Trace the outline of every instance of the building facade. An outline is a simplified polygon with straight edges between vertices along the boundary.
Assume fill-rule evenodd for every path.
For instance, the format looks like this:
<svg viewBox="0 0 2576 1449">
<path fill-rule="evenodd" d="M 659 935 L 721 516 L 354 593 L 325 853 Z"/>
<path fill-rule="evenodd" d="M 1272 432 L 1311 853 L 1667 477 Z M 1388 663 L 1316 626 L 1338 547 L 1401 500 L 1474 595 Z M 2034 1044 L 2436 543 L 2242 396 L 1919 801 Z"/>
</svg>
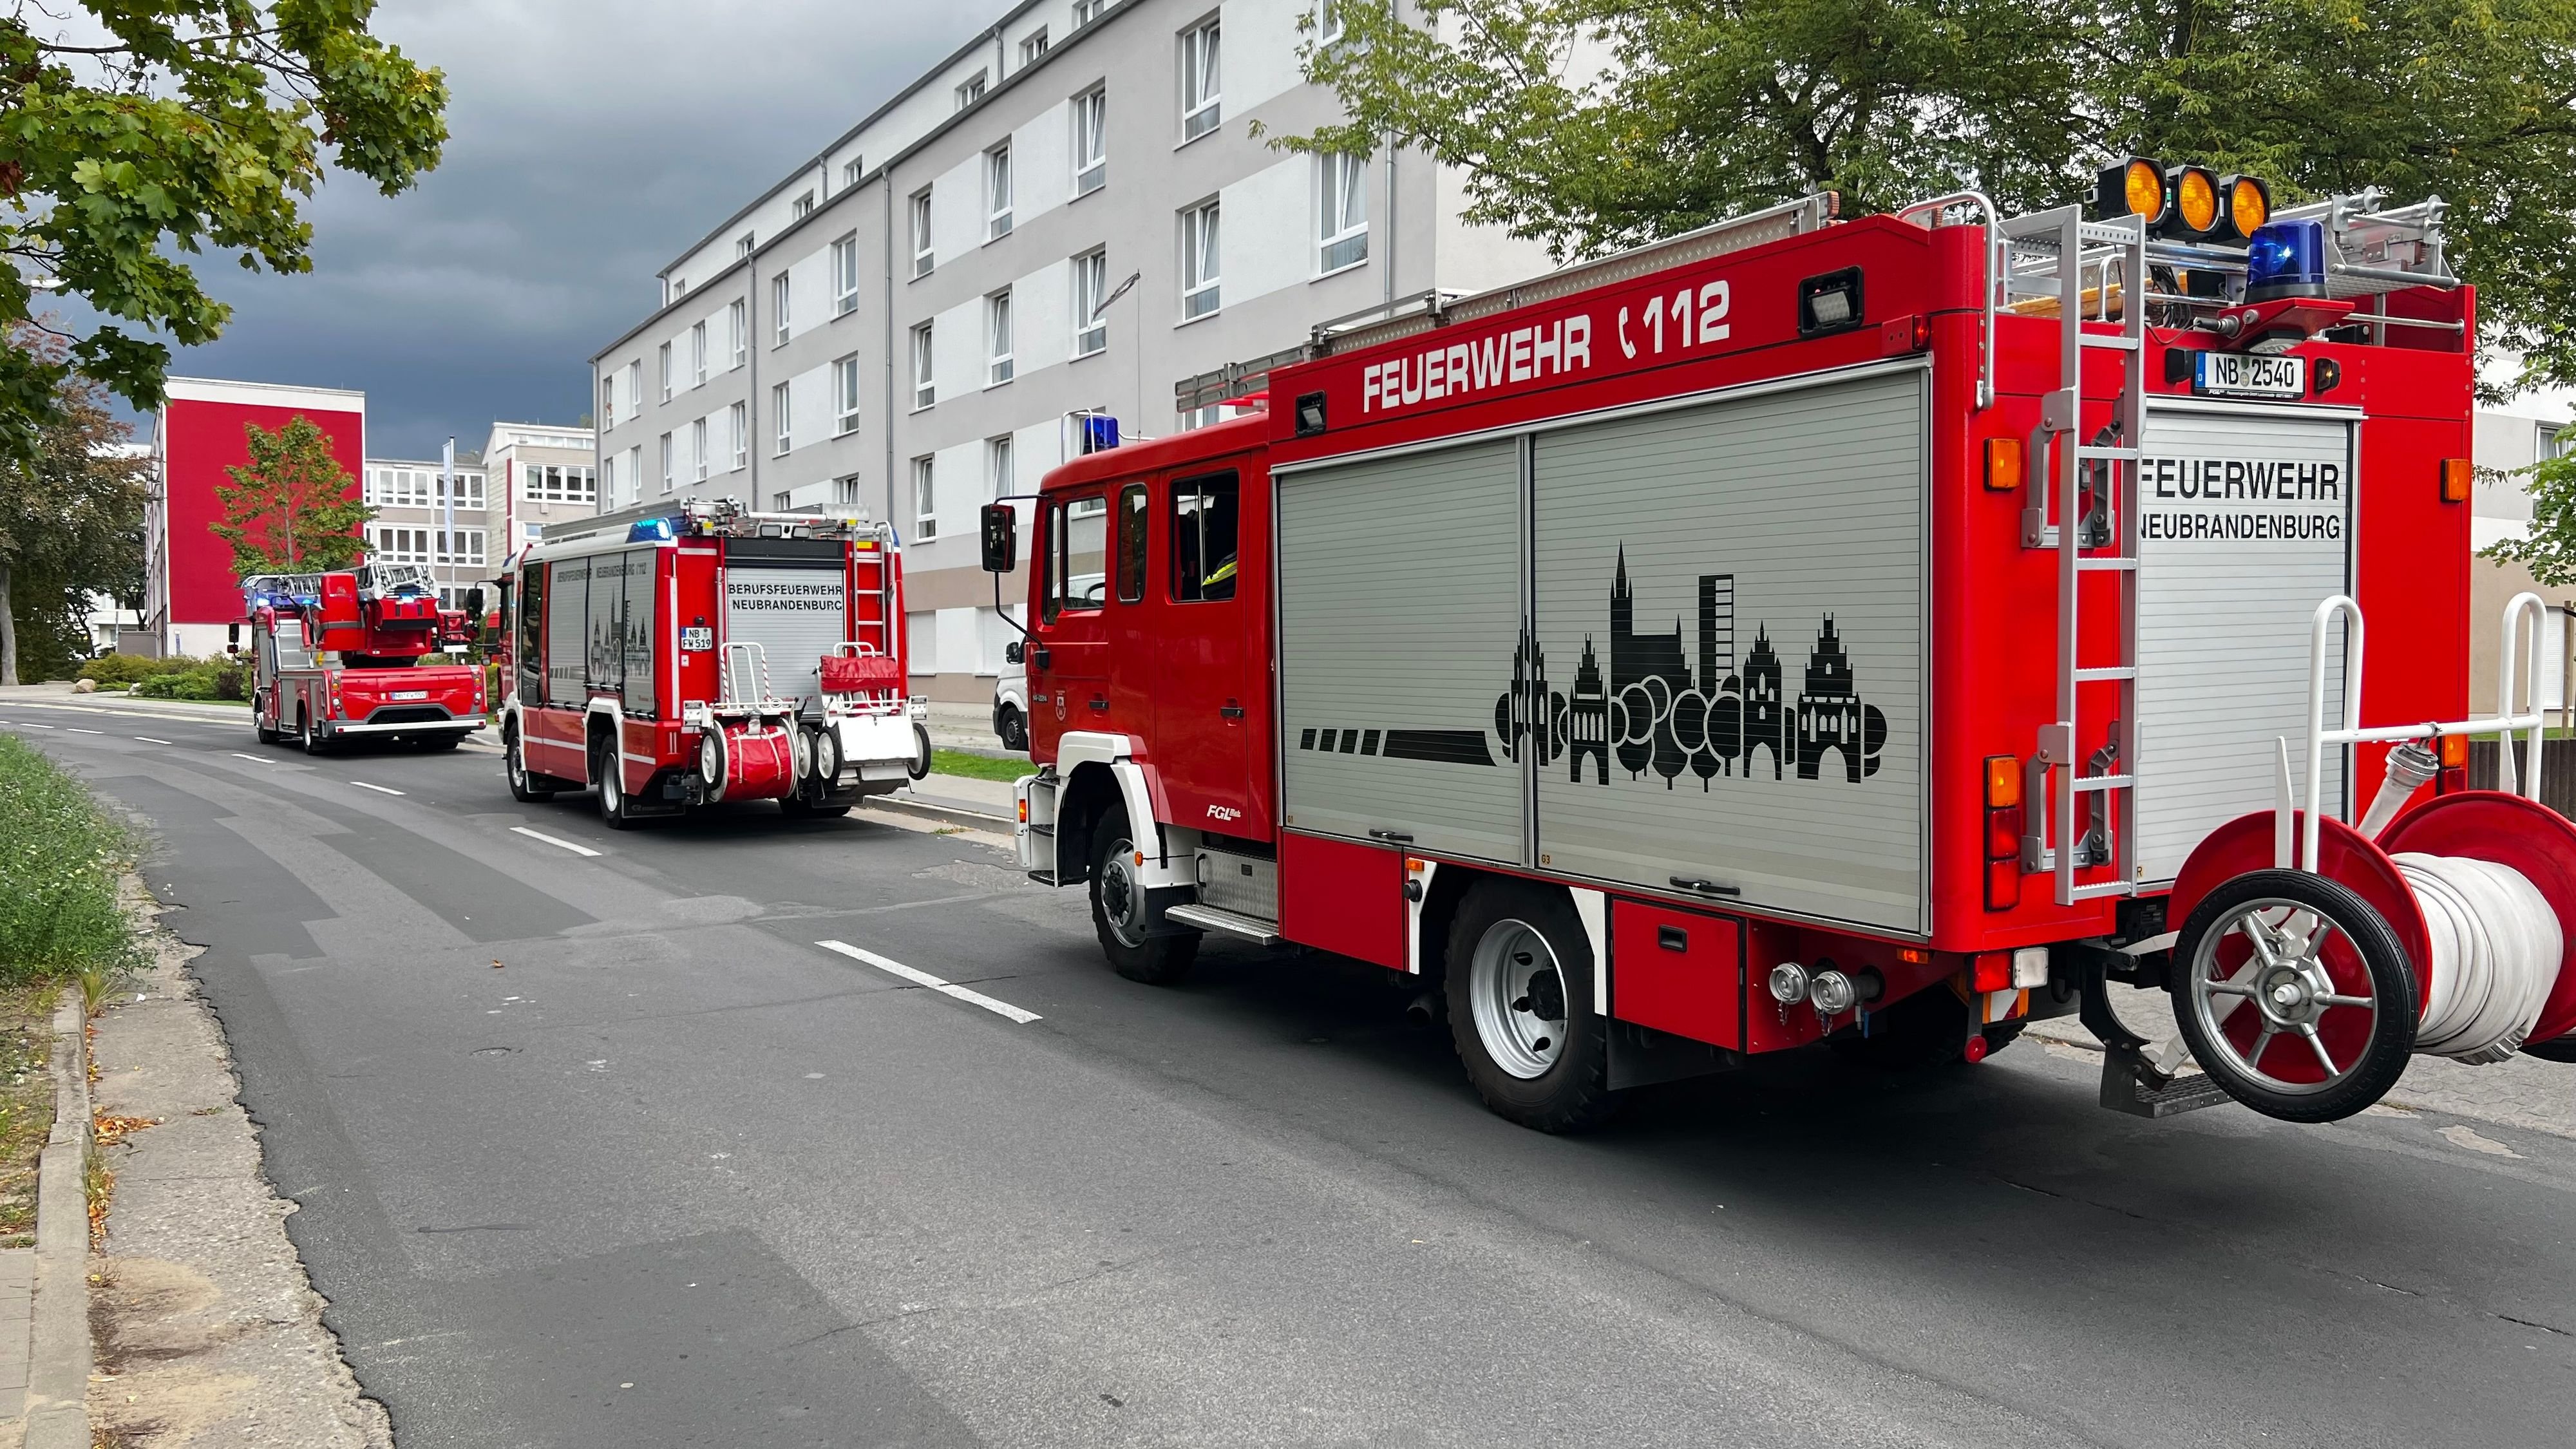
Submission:
<svg viewBox="0 0 2576 1449">
<path fill-rule="evenodd" d="M 443 609 L 462 609 L 468 592 L 496 573 L 484 470 L 479 464 L 461 462 L 445 478 L 440 460 L 368 459 L 363 480 L 363 498 L 375 514 L 366 525 L 369 558 L 374 562 L 422 564 L 432 569 Z"/>
<path fill-rule="evenodd" d="M 233 639 L 244 614 L 230 547 L 210 531 L 223 512 L 215 489 L 230 482 L 227 469 L 248 464 L 248 427 L 275 433 L 300 416 L 311 420 L 326 438 L 334 458 L 355 484 L 365 475 L 365 395 L 357 391 L 208 379 L 172 377 L 154 431 L 151 475 L 145 518 L 146 592 L 141 624 L 130 636 L 120 629 L 120 649 L 163 655 L 220 656 Z"/>
<path fill-rule="evenodd" d="M 597 433 L 589 427 L 494 422 L 480 454 L 494 537 L 486 540 L 487 577 L 495 577 L 510 558 L 540 537 L 543 526 L 597 514 L 604 496 L 603 478 L 611 462 L 597 455 Z"/>
<path fill-rule="evenodd" d="M 2533 516 L 2528 470 L 2539 462 L 2576 450 L 2576 436 L 2567 417 L 2481 409 L 2474 419 L 2473 448 L 2477 474 L 2473 499 L 2473 548 L 2479 550 L 2526 534 Z M 2469 705 L 2480 712 L 2494 705 L 2504 604 L 2516 594 L 2529 589 L 2548 601 L 2541 698 L 2562 722 L 2569 722 L 2568 660 L 2572 640 L 2567 617 L 2576 607 L 2576 589 L 2540 587 L 2526 568 L 2477 556 L 2471 560 L 2472 602 L 2472 651 Z"/>
<path fill-rule="evenodd" d="M 762 509 L 849 512 L 893 522 L 905 544 L 915 689 L 947 700 L 986 700 L 1011 632 L 978 565 L 975 518 L 985 501 L 1026 492 L 1068 453 L 1068 414 L 1106 411 L 1134 438 L 1211 422 L 1322 325 L 1440 293 L 1469 293 L 1546 270 L 1542 249 L 1462 224 L 1457 178 L 1405 152 L 1348 157 L 1290 154 L 1263 137 L 1303 134 L 1340 118 L 1333 96 L 1301 78 L 1300 46 L 1333 42 L 1331 9 L 1315 0 L 1030 0 L 884 105 L 664 269 L 660 307 L 594 357 L 602 510 L 701 496 L 736 496 Z"/>
</svg>

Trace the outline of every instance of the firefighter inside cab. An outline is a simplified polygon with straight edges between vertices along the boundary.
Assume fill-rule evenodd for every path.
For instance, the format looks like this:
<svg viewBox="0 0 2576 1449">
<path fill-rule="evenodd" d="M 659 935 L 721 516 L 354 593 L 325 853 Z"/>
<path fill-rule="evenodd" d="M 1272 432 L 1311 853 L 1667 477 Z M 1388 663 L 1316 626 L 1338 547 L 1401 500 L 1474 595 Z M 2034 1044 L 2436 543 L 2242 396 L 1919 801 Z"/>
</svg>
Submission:
<svg viewBox="0 0 2576 1449">
<path fill-rule="evenodd" d="M 1501 1115 L 1552 1132 L 1597 1123 L 1632 1089 L 1816 1045 L 1897 1063 L 1976 1063 L 2041 1017 L 2079 1013 L 2105 1046 L 2103 1105 L 2152 1118 L 2232 1099 L 2285 1121 L 2333 1121 L 2376 1102 L 2418 1051 L 2469 1063 L 2576 1056 L 2576 827 L 2541 803 L 2539 600 L 2508 604 L 2500 698 L 2468 698 L 2472 292 L 2446 269 L 2443 202 L 2360 193 L 2279 207 L 2262 178 L 2133 157 L 2105 170 L 2092 203 L 2015 216 L 1970 193 L 1854 219 L 1814 196 L 1492 293 L 1403 305 L 1316 333 L 1304 359 L 1248 381 L 1250 415 L 1150 441 L 1089 415 L 1035 497 L 986 510 L 984 567 L 1014 569 L 1023 508 L 1032 531 L 1024 663 L 1034 772 L 1017 783 L 1020 863 L 1036 881 L 1085 890 L 1108 960 L 1140 982 L 1177 981 L 1207 939 L 1308 946 L 1382 966 L 1449 1028 L 1474 1089 Z M 2504 737 L 2493 788 L 2470 787 L 2467 744 Z M 2155 1012 L 2115 1011 L 2120 985 L 2162 994 Z"/>
</svg>

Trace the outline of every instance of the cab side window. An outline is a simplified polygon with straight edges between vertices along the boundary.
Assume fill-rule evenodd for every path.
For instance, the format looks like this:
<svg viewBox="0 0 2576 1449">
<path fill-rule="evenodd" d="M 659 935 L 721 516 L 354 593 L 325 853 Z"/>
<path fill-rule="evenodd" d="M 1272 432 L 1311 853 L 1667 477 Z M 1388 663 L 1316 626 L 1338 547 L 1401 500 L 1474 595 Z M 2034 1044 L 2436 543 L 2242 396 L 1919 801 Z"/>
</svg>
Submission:
<svg viewBox="0 0 2576 1449">
<path fill-rule="evenodd" d="M 1043 605 L 1043 618 L 1052 623 L 1063 611 L 1100 609 L 1106 590 L 1108 499 L 1101 494 L 1061 501 L 1049 509 L 1047 589 Z"/>
<path fill-rule="evenodd" d="M 1227 473 L 1174 482 L 1171 497 L 1173 596 L 1179 602 L 1217 601 L 1235 598 L 1237 568 L 1239 483 L 1236 473 Z"/>
<path fill-rule="evenodd" d="M 1139 483 L 1124 486 L 1119 492 L 1117 510 L 1117 597 L 1121 603 L 1137 603 L 1143 598 L 1147 574 L 1146 556 L 1149 519 L 1147 486 Z"/>
<path fill-rule="evenodd" d="M 518 673 L 518 690 L 525 702 L 540 703 L 545 699 L 541 646 L 541 632 L 549 564 L 537 563 L 524 568 L 522 584 L 514 600 L 516 632 L 515 662 Z"/>
</svg>

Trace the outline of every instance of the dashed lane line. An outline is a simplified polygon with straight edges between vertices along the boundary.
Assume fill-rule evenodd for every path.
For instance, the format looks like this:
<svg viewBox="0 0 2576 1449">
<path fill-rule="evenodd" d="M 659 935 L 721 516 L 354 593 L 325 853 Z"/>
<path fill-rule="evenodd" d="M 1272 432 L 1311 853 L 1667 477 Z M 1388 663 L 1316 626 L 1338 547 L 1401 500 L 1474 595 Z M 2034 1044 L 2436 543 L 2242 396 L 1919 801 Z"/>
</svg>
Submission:
<svg viewBox="0 0 2576 1449">
<path fill-rule="evenodd" d="M 603 855 L 601 851 L 526 827 L 510 827 L 513 832 L 572 852 L 585 857 L 597 857 Z"/>
<path fill-rule="evenodd" d="M 957 985 L 870 951 L 835 939 L 816 942 L 820 947 L 855 959 L 913 983 L 983 1008 L 1019 1024 L 1042 1020 L 1040 1015 L 963 986 Z"/>
<path fill-rule="evenodd" d="M 76 727 L 64 726 L 63 729 L 67 732 L 79 733 L 91 735 L 103 735 L 105 731 Z"/>
<path fill-rule="evenodd" d="M 173 746 L 175 742 L 151 737 L 136 736 L 132 739 L 143 742 L 166 746 Z"/>
<path fill-rule="evenodd" d="M 363 781 L 353 780 L 349 782 L 356 787 L 395 796 L 405 796 L 407 792 L 400 790 L 373 784 Z"/>
</svg>

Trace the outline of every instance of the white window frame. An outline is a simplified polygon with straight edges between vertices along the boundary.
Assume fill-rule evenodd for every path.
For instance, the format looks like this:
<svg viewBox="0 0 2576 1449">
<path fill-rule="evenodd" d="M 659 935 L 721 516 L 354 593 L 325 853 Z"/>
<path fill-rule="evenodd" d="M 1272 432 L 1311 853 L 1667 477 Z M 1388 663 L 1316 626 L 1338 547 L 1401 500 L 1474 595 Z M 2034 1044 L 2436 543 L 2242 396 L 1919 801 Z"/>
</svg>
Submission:
<svg viewBox="0 0 2576 1449">
<path fill-rule="evenodd" d="M 773 347 L 785 346 L 792 338 L 790 311 L 792 298 L 790 273 L 782 271 L 772 277 L 772 298 L 775 317 Z"/>
<path fill-rule="evenodd" d="M 835 289 L 834 317 L 847 316 L 857 309 L 859 294 L 859 272 L 856 237 L 854 233 L 832 243 L 830 259 Z"/>
<path fill-rule="evenodd" d="M 1015 440 L 1013 434 L 1005 433 L 987 439 L 985 447 L 985 479 L 987 500 L 997 500 L 1013 492 L 1015 465 Z"/>
<path fill-rule="evenodd" d="M 747 232 L 736 239 L 734 255 L 737 260 L 748 256 L 755 250 L 755 233 Z"/>
<path fill-rule="evenodd" d="M 1073 196 L 1078 199 L 1104 187 L 1106 178 L 1106 92 L 1103 84 L 1075 97 L 1070 104 L 1072 134 Z"/>
<path fill-rule="evenodd" d="M 625 393 L 633 401 L 629 416 L 630 421 L 641 418 L 643 393 L 642 382 L 642 363 L 640 357 L 630 361 L 626 368 L 626 380 Z"/>
<path fill-rule="evenodd" d="M 848 474 L 833 480 L 833 502 L 835 507 L 856 508 L 859 503 L 861 480 L 858 474 Z"/>
<path fill-rule="evenodd" d="M 1340 39 L 1345 32 L 1344 18 L 1334 0 L 1318 0 L 1316 12 L 1316 33 L 1319 44 L 1328 44 Z"/>
<path fill-rule="evenodd" d="M 1020 40 L 1018 49 L 1020 64 L 1023 68 L 1033 64 L 1047 53 L 1049 46 L 1048 28 L 1042 25 Z"/>
<path fill-rule="evenodd" d="M 835 414 L 834 437 L 843 437 L 855 433 L 860 425 L 859 382 L 858 357 L 853 354 L 834 361 L 832 370 Z"/>
<path fill-rule="evenodd" d="M 989 76 L 987 71 L 980 69 L 954 87 L 955 111 L 962 111 L 983 98 L 989 88 Z"/>
<path fill-rule="evenodd" d="M 816 193 L 810 189 L 798 195 L 791 207 L 791 219 L 800 220 L 812 213 L 816 206 Z"/>
<path fill-rule="evenodd" d="M 737 298 L 728 304 L 729 370 L 742 368 L 746 363 L 748 323 L 746 300 Z"/>
<path fill-rule="evenodd" d="M 913 251 L 913 276 L 917 278 L 930 274 L 936 266 L 935 243 L 932 231 L 933 188 L 924 188 L 909 197 L 908 215 Z"/>
<path fill-rule="evenodd" d="M 911 459 L 911 475 L 915 529 L 914 542 L 934 540 L 938 535 L 935 456 L 923 455 Z"/>
<path fill-rule="evenodd" d="M 1182 312 L 1184 322 L 1214 314 L 1222 309 L 1222 220 L 1219 200 L 1211 199 L 1181 212 L 1181 255 Z"/>
<path fill-rule="evenodd" d="M 1010 234 L 1013 222 L 1011 146 L 1006 142 L 987 151 L 984 156 L 985 188 L 988 206 L 988 242 L 998 240 Z"/>
<path fill-rule="evenodd" d="M 786 456 L 792 449 L 792 393 L 789 383 L 781 382 L 773 385 L 771 395 L 774 429 L 774 456 Z"/>
<path fill-rule="evenodd" d="M 841 170 L 841 184 L 845 191 L 859 185 L 865 174 L 863 157 L 854 157 L 843 163 Z"/>
<path fill-rule="evenodd" d="M 933 323 L 925 320 L 911 328 L 911 355 L 914 394 L 913 407 L 916 411 L 934 406 L 937 400 Z"/>
<path fill-rule="evenodd" d="M 1179 34 L 1180 59 L 1179 63 L 1181 126 L 1184 143 L 1216 130 L 1222 123 L 1221 46 L 1221 17 L 1213 16 Z"/>
<path fill-rule="evenodd" d="M 1004 289 L 986 297 L 986 329 L 989 351 L 987 387 L 996 386 L 1012 381 L 1015 370 L 1015 328 L 1010 290 Z"/>
<path fill-rule="evenodd" d="M 702 320 L 693 324 L 690 332 L 693 387 L 704 386 L 708 379 L 707 357 L 707 324 Z"/>
<path fill-rule="evenodd" d="M 659 435 L 659 449 L 661 484 L 661 492 L 666 495 L 674 491 L 674 437 L 672 433 L 666 432 Z"/>
<path fill-rule="evenodd" d="M 1073 354 L 1077 359 L 1106 351 L 1106 319 L 1101 314 L 1107 291 L 1107 266 L 1105 249 L 1097 249 L 1071 259 L 1074 324 Z"/>
<path fill-rule="evenodd" d="M 601 426 L 603 430 L 612 429 L 617 425 L 616 395 L 616 377 L 612 374 L 601 379 L 600 388 L 600 402 Z"/>
<path fill-rule="evenodd" d="M 729 405 L 728 420 L 732 458 L 730 471 L 743 471 L 748 465 L 748 439 L 749 423 L 747 402 L 737 401 Z"/>
<path fill-rule="evenodd" d="M 669 342 L 659 344 L 657 351 L 660 400 L 665 403 L 672 401 L 674 380 L 672 346 Z"/>
<path fill-rule="evenodd" d="M 1108 8 L 1112 0 L 1074 0 L 1072 8 L 1072 24 L 1077 30 L 1097 20 Z"/>
<path fill-rule="evenodd" d="M 1320 152 L 1316 156 L 1317 276 L 1327 276 L 1365 264 L 1368 259 L 1367 157 L 1342 153 Z"/>
<path fill-rule="evenodd" d="M 706 417 L 702 415 L 691 423 L 691 448 L 693 459 L 693 477 L 696 482 L 706 482 L 710 475 L 710 460 L 709 431 Z"/>
</svg>

